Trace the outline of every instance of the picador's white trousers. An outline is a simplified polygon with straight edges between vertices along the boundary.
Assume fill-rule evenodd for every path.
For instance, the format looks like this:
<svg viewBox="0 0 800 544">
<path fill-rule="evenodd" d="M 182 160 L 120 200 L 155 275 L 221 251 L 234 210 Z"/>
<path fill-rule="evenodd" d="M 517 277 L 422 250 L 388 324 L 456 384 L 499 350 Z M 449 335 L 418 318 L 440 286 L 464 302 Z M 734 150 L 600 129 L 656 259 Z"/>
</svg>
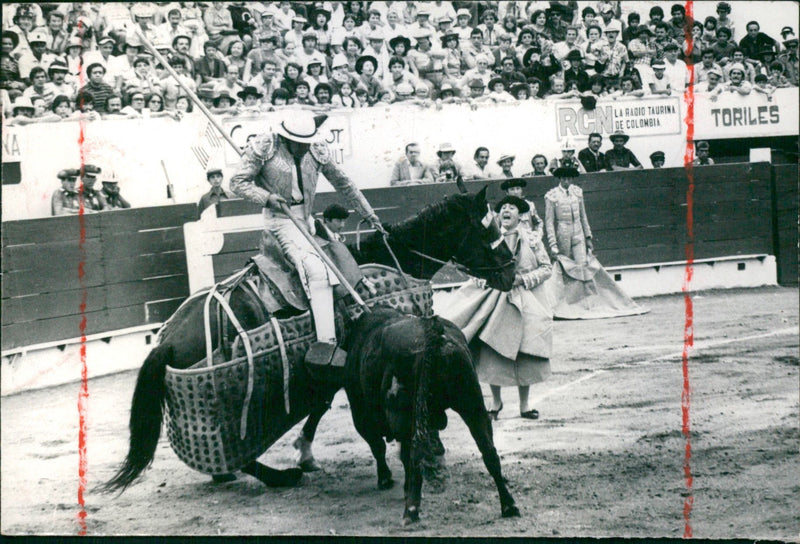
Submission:
<svg viewBox="0 0 800 544">
<path fill-rule="evenodd" d="M 263 213 L 265 222 L 265 229 L 275 237 L 288 260 L 295 266 L 310 302 L 318 342 L 336 343 L 333 297 L 333 286 L 339 284 L 338 279 L 295 225 L 284 213 L 265 208 Z M 291 208 L 292 215 L 309 228 L 309 232 L 314 233 L 313 221 L 304 217 L 303 206 L 299 205 Z"/>
</svg>

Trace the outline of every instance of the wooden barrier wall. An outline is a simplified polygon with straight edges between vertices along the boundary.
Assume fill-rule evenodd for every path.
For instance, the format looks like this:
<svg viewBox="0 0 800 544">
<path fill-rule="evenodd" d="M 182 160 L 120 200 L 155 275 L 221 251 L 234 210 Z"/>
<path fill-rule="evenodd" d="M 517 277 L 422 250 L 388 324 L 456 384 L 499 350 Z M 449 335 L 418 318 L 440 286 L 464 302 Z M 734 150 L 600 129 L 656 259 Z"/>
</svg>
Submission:
<svg viewBox="0 0 800 544">
<path fill-rule="evenodd" d="M 773 253 L 777 256 L 778 274 L 779 283 L 789 285 L 798 285 L 798 189 L 799 169 L 797 164 L 773 166 L 774 194 L 773 200 L 774 231 Z"/>
<path fill-rule="evenodd" d="M 2 293 L 2 350 L 47 342 L 81 337 L 81 320 L 85 314 L 85 336 L 164 321 L 188 294 L 188 282 L 182 224 L 196 218 L 197 208 L 193 204 L 114 211 L 84 216 L 85 241 L 83 253 L 79 245 L 81 234 L 79 218 L 75 216 L 8 222 L 2 224 L 3 270 Z M 84 286 L 87 295 L 83 301 Z M 81 270 L 84 280 L 81 286 Z"/>
<path fill-rule="evenodd" d="M 82 291 L 78 273 L 79 262 L 84 261 L 86 335 L 163 321 L 189 293 L 182 224 L 196 219 L 195 205 L 177 205 L 110 212 L 85 216 L 85 256 L 81 256 L 78 245 L 80 235 L 78 217 L 62 217 L 2 223 L 2 350 L 80 337 Z M 694 256 L 698 259 L 736 255 L 777 254 L 783 283 L 797 283 L 797 166 L 772 168 L 769 163 L 694 167 Z M 606 267 L 684 260 L 687 237 L 686 215 L 688 180 L 683 167 L 657 171 L 649 170 L 590 174 L 579 178 L 595 240 L 595 252 Z M 455 191 L 455 185 L 435 184 L 364 191 L 382 221 L 391 224 L 415 215 L 421 208 Z M 221 279 L 241 267 L 257 249 L 260 231 L 226 234 L 221 252 L 213 258 L 215 278 Z M 526 193 L 544 219 L 544 195 L 555 183 L 553 177 L 529 178 Z M 218 217 L 258 213 L 260 208 L 243 201 L 224 201 L 218 205 Z M 333 202 L 342 202 L 336 193 L 318 194 L 315 206 L 318 212 Z M 490 184 L 489 195 L 496 200 L 501 193 L 498 180 Z M 358 218 L 351 214 L 345 230 L 353 232 Z M 479 191 L 484 182 L 467 182 L 469 191 Z"/>
</svg>

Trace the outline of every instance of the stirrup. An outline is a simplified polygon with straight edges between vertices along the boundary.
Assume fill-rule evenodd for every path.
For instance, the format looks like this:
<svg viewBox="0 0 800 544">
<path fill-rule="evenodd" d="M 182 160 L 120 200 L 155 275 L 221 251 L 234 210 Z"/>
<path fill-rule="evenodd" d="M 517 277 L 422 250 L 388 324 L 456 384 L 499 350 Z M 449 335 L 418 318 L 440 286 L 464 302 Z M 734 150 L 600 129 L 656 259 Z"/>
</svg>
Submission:
<svg viewBox="0 0 800 544">
<path fill-rule="evenodd" d="M 305 363 L 314 365 L 340 368 L 345 366 L 346 357 L 347 353 L 334 343 L 324 342 L 318 342 L 312 343 L 305 356 Z"/>
</svg>

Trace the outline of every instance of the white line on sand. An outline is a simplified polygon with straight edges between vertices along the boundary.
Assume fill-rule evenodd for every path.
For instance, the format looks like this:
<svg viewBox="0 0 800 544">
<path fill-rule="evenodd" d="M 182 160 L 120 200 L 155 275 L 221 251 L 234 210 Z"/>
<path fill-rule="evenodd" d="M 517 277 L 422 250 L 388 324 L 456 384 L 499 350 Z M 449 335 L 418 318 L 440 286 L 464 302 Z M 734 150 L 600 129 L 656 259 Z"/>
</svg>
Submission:
<svg viewBox="0 0 800 544">
<path fill-rule="evenodd" d="M 652 363 L 664 360 L 668 360 L 682 357 L 684 351 L 673 352 L 643 361 L 636 361 L 628 363 L 621 363 L 612 365 L 595 371 L 580 378 L 554 388 L 537 396 L 536 401 L 538 402 L 572 387 L 582 382 L 598 376 L 611 370 L 625 368 Z M 699 350 L 711 348 L 732 343 L 777 336 L 792 334 L 798 335 L 798 327 L 788 327 L 786 328 L 760 334 L 721 340 L 695 342 L 693 348 L 690 349 L 690 355 Z"/>
</svg>

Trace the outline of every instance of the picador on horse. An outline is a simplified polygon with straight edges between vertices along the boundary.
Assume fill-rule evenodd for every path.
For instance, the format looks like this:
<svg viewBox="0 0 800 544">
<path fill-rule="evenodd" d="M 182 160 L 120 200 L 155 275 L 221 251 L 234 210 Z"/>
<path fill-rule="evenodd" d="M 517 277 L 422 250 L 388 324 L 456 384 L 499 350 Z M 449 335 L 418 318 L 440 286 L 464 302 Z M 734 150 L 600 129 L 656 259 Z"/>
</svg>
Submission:
<svg viewBox="0 0 800 544">
<path fill-rule="evenodd" d="M 315 232 L 312 214 L 318 179 L 320 172 L 343 195 L 356 211 L 378 231 L 385 233 L 378 217 L 355 183 L 334 164 L 328 146 L 317 137 L 317 123 L 311 114 L 297 112 L 286 117 L 277 125 L 276 132 L 261 135 L 253 139 L 243 156 L 238 170 L 231 180 L 230 187 L 235 194 L 263 206 L 265 236 L 270 237 L 277 242 L 285 257 L 297 270 L 309 302 L 318 341 L 309 350 L 315 361 L 331 362 L 336 366 L 343 365 L 344 353 L 338 348 L 335 327 L 333 288 L 339 281 L 316 250 L 287 215 L 287 211 L 308 228 L 311 234 Z"/>
</svg>

